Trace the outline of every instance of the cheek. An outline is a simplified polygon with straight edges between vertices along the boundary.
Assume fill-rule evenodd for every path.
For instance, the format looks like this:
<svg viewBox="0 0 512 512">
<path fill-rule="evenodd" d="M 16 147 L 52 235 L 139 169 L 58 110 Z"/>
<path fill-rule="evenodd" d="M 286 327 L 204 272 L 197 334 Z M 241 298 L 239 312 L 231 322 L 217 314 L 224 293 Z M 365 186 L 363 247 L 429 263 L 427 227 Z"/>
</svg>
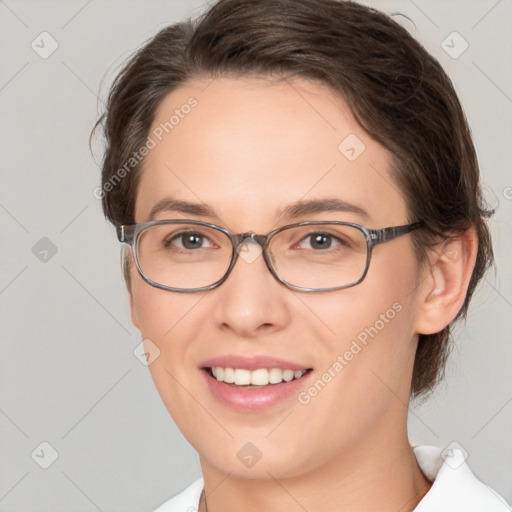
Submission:
<svg viewBox="0 0 512 512">
<path fill-rule="evenodd" d="M 313 336 L 316 340 L 319 355 L 319 377 L 326 382 L 333 392 L 331 399 L 335 401 L 350 399 L 356 405 L 367 401 L 378 400 L 376 393 L 380 391 L 389 394 L 383 383 L 388 384 L 392 389 L 401 388 L 401 381 L 407 382 L 404 372 L 408 373 L 411 359 L 414 354 L 413 309 L 410 299 L 403 290 L 389 290 L 385 292 L 370 294 L 365 292 L 364 288 L 355 289 L 324 304 L 304 299 L 309 310 L 315 312 L 317 320 L 311 322 L 307 328 L 317 331 Z M 374 390 L 372 394 L 364 393 L 371 388 Z"/>
<path fill-rule="evenodd" d="M 364 347 L 371 339 L 378 338 L 387 339 L 387 343 L 407 345 L 413 335 L 412 321 L 415 304 L 414 285 L 417 271 L 414 258 L 394 258 L 384 254 L 377 261 L 373 261 L 367 276 L 359 285 L 330 294 L 318 295 L 311 294 L 302 296 L 303 301 L 311 313 L 311 325 L 321 324 L 327 328 L 322 331 L 331 335 L 324 338 L 331 351 L 349 350 L 352 340 L 358 340 Z"/>
<path fill-rule="evenodd" d="M 143 337 L 164 341 L 172 338 L 177 325 L 186 319 L 200 301 L 204 294 L 170 292 L 156 288 L 145 283 L 136 271 L 132 270 L 131 275 L 131 284 L 132 316 Z"/>
<path fill-rule="evenodd" d="M 194 315 L 194 309 L 202 299 L 203 294 L 181 294 L 158 289 L 147 284 L 138 276 L 132 275 L 132 314 L 143 339 L 148 340 L 157 347 L 158 356 L 149 367 L 156 384 L 160 392 L 160 385 L 164 385 L 169 390 L 169 379 L 173 380 L 171 374 L 180 377 L 180 373 L 184 371 L 185 363 L 190 364 L 190 339 L 193 339 L 199 322 L 188 321 Z"/>
<path fill-rule="evenodd" d="M 400 395 L 407 402 L 415 349 L 414 322 L 415 300 L 414 287 L 410 284 L 416 281 L 417 268 L 413 256 L 400 258 L 392 255 L 383 254 L 375 263 L 365 280 L 357 286 L 322 296 L 309 295 L 302 297 L 312 321 L 308 327 L 315 329 L 319 353 L 323 354 L 320 362 L 319 377 L 321 381 L 315 389 L 305 390 L 304 403 L 319 395 L 317 406 L 320 411 L 327 411 L 343 404 L 348 410 L 363 410 L 363 415 L 382 406 L 393 394 L 390 390 Z"/>
<path fill-rule="evenodd" d="M 164 404 L 178 426 L 187 437 L 194 430 L 188 419 L 191 406 L 191 400 L 187 390 L 194 389 L 196 382 L 192 380 L 199 377 L 193 373 L 194 368 L 191 362 L 195 360 L 191 341 L 200 337 L 199 333 L 201 323 L 194 319 L 194 314 L 198 314 L 196 308 L 205 294 L 180 294 L 157 289 L 148 285 L 138 277 L 132 275 L 132 287 L 133 313 L 137 317 L 139 330 L 143 339 L 158 355 L 148 367 L 157 390 Z M 196 419 L 205 414 L 199 407 L 192 415 Z M 208 422 L 208 417 L 202 419 Z"/>
</svg>

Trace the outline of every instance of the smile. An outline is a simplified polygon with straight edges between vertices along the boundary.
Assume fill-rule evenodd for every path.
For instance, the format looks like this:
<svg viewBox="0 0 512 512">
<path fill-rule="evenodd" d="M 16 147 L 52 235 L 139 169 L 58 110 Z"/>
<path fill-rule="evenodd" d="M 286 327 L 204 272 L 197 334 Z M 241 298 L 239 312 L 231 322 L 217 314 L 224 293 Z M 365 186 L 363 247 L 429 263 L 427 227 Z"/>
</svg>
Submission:
<svg viewBox="0 0 512 512">
<path fill-rule="evenodd" d="M 238 368 L 222 367 L 208 367 L 210 373 L 217 381 L 236 386 L 243 386 L 247 388 L 259 387 L 263 386 L 279 384 L 283 382 L 289 382 L 293 380 L 300 379 L 304 374 L 308 372 L 308 369 L 298 370 L 275 368 L 260 368 L 252 371 L 247 369 Z"/>
</svg>

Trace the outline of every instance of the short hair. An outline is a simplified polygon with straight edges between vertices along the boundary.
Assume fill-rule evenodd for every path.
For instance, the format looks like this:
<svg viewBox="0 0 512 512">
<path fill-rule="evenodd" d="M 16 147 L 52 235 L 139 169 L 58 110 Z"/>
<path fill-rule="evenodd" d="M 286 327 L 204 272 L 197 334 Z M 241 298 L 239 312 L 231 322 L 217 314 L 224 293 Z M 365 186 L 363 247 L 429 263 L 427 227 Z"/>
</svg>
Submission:
<svg viewBox="0 0 512 512">
<path fill-rule="evenodd" d="M 104 113 L 95 125 L 103 127 L 105 150 L 102 166 L 102 204 L 105 216 L 115 225 L 134 223 L 134 207 L 142 163 L 136 163 L 120 181 L 112 183 L 118 172 L 147 139 L 157 108 L 167 95 L 193 78 L 231 76 L 235 77 L 302 78 L 325 84 L 346 101 L 356 119 L 369 135 L 389 151 L 392 157 L 391 172 L 406 202 L 410 221 L 422 220 L 425 227 L 411 234 L 419 263 L 426 262 L 427 249 L 436 243 L 474 229 L 478 238 L 478 253 L 464 303 L 455 320 L 466 316 L 470 299 L 477 284 L 493 261 L 492 245 L 486 219 L 493 213 L 486 208 L 482 196 L 477 158 L 468 123 L 451 81 L 435 58 L 399 24 L 386 14 L 352 1 L 334 0 L 219 0 L 196 19 L 174 24 L 160 31 L 131 56 L 113 82 Z M 411 393 L 416 397 L 428 395 L 442 378 L 450 346 L 450 324 L 440 332 L 428 335 L 420 334 L 414 364 Z M 124 273 L 129 286 L 129 269 Z"/>
</svg>

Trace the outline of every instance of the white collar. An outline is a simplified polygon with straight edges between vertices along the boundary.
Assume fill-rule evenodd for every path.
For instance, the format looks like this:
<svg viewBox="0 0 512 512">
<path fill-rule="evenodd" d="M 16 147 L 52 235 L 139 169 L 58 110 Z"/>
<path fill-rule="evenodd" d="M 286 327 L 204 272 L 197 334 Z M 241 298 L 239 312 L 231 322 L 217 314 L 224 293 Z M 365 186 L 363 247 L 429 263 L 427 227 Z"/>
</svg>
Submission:
<svg viewBox="0 0 512 512">
<path fill-rule="evenodd" d="M 465 456 L 462 450 L 458 448 L 454 448 L 446 450 L 433 446 L 415 446 L 414 452 L 420 468 L 425 475 L 434 484 L 418 505 L 413 512 L 432 512 L 439 511 L 462 512 L 510 512 L 510 508 L 503 499 L 492 489 L 479 480 L 471 471 L 465 460 Z"/>
</svg>

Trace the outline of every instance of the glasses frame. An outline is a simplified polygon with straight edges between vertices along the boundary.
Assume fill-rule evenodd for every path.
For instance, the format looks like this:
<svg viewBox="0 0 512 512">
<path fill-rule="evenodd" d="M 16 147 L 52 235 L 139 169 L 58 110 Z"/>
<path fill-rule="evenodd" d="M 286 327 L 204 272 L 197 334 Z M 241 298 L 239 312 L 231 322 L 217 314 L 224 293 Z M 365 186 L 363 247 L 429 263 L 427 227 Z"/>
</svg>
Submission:
<svg viewBox="0 0 512 512">
<path fill-rule="evenodd" d="M 228 277 L 235 265 L 239 255 L 239 247 L 245 243 L 258 243 L 262 248 L 262 253 L 268 269 L 277 280 L 288 288 L 296 291 L 311 292 L 322 292 L 335 291 L 355 286 L 363 281 L 367 274 L 371 259 L 373 249 L 376 245 L 391 241 L 423 226 L 423 221 L 408 224 L 378 229 L 373 229 L 354 223 L 339 221 L 311 221 L 285 225 L 270 232 L 266 235 L 250 232 L 234 234 L 219 225 L 196 220 L 178 219 L 159 220 L 130 225 L 121 225 L 116 228 L 117 235 L 119 242 L 127 244 L 131 247 L 137 269 L 143 280 L 150 285 L 157 288 L 169 291 L 189 293 L 208 291 L 221 285 Z M 367 246 L 367 255 L 365 268 L 361 277 L 355 282 L 338 287 L 324 288 L 308 288 L 292 285 L 280 277 L 272 264 L 268 251 L 269 244 L 272 238 L 283 231 L 296 227 L 317 225 L 341 225 L 353 227 L 358 230 L 364 235 Z M 221 232 L 228 237 L 232 245 L 232 252 L 230 265 L 221 279 L 210 285 L 199 288 L 177 288 L 166 286 L 151 280 L 144 273 L 140 265 L 138 255 L 138 240 L 140 235 L 144 230 L 154 226 L 168 224 L 189 224 L 208 227 Z"/>
</svg>

